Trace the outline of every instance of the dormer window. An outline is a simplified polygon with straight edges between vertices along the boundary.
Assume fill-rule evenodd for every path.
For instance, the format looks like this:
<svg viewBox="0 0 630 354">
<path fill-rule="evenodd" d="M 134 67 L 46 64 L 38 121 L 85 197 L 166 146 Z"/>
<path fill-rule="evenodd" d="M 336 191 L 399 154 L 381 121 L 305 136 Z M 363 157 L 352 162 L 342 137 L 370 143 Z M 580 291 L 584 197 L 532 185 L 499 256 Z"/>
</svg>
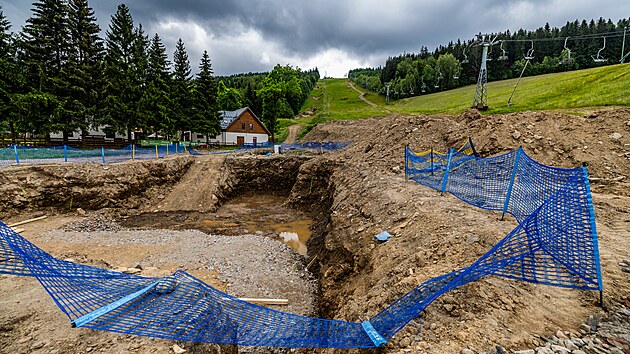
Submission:
<svg viewBox="0 0 630 354">
<path fill-rule="evenodd" d="M 245 123 L 242 123 L 242 129 L 245 130 Z"/>
<path fill-rule="evenodd" d="M 253 125 L 251 122 L 249 125 L 249 130 L 253 130 Z"/>
</svg>

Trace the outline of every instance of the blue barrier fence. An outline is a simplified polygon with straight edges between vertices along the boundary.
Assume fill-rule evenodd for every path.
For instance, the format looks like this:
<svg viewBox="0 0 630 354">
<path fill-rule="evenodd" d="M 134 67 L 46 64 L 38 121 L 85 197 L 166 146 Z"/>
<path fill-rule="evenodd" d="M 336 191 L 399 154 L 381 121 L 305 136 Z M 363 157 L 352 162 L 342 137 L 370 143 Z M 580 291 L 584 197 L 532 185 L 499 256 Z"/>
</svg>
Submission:
<svg viewBox="0 0 630 354">
<path fill-rule="evenodd" d="M 0 273 L 37 277 L 74 326 L 123 333 L 178 340 L 252 346 L 327 348 L 371 348 L 381 346 L 441 295 L 451 290 L 490 275 L 569 288 L 601 291 L 602 287 L 594 212 L 586 168 L 564 169 L 540 165 L 521 150 L 490 158 L 479 158 L 469 153 L 471 147 L 440 153 L 434 151 L 417 155 L 407 147 L 405 151 L 405 168 L 408 178 L 437 190 L 451 193 L 462 200 L 481 208 L 509 213 L 518 220 L 518 226 L 472 265 L 429 280 L 416 287 L 368 321 L 352 322 L 305 317 L 277 311 L 242 301 L 215 289 L 183 271 L 159 279 L 125 274 L 57 259 L 38 248 L 0 222 Z"/>
<path fill-rule="evenodd" d="M 4 166 L 18 164 L 43 164 L 57 162 L 90 163 L 104 164 L 124 161 L 129 160 L 145 160 L 163 158 L 169 155 L 183 154 L 188 153 L 188 148 L 177 144 L 172 144 L 152 147 L 139 147 L 134 145 L 130 145 L 121 149 L 107 149 L 103 148 L 86 150 L 73 148 L 68 146 L 61 146 L 50 148 L 37 148 L 20 146 L 14 145 L 6 148 L 0 149 L 0 166 Z"/>
</svg>

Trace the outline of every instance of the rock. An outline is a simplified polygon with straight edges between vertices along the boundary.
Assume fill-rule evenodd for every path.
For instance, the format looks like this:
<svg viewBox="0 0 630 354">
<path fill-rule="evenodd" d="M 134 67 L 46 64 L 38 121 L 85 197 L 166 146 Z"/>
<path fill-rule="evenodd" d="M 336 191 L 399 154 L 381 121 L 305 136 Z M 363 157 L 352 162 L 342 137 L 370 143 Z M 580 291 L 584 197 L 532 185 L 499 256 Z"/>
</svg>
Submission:
<svg viewBox="0 0 630 354">
<path fill-rule="evenodd" d="M 561 339 L 568 339 L 568 337 L 560 330 L 558 330 L 555 335 L 557 335 L 555 336 Z"/>
<path fill-rule="evenodd" d="M 535 351 L 531 349 L 526 350 L 516 351 L 515 350 L 514 354 L 535 354 Z"/>
<path fill-rule="evenodd" d="M 565 340 L 564 343 L 566 348 L 572 351 L 577 350 L 580 348 L 570 340 Z"/>
<path fill-rule="evenodd" d="M 462 348 L 461 354 L 475 354 L 474 351 L 471 350 L 467 348 L 463 349 Z"/>
<path fill-rule="evenodd" d="M 133 264 L 131 268 L 140 269 L 138 270 L 143 270 L 143 268 L 140 263 L 137 262 Z"/>
<path fill-rule="evenodd" d="M 41 341 L 34 344 L 29 348 L 32 350 L 36 350 L 44 347 L 47 343 L 43 341 Z"/>
<path fill-rule="evenodd" d="M 534 135 L 533 138 L 537 140 L 542 140 L 544 137 L 540 135 Z"/>
<path fill-rule="evenodd" d="M 87 214 L 86 211 L 81 208 L 77 208 L 76 210 L 77 214 L 81 216 L 85 216 Z"/>
<path fill-rule="evenodd" d="M 512 134 L 513 139 L 517 140 L 521 137 L 521 133 L 517 130 L 515 130 Z"/>
<path fill-rule="evenodd" d="M 584 351 L 580 350 L 575 350 L 571 353 L 574 354 L 586 354 Z"/>
<path fill-rule="evenodd" d="M 392 172 L 396 173 L 400 173 L 401 171 L 401 170 L 400 166 L 396 166 L 392 167 Z"/>
<path fill-rule="evenodd" d="M 469 234 L 468 236 L 467 234 L 467 242 L 473 244 L 471 243 L 475 243 L 479 242 L 479 236 L 473 234 Z"/>
<path fill-rule="evenodd" d="M 614 133 L 610 135 L 611 140 L 615 141 L 613 142 L 618 142 L 623 136 L 623 135 L 617 132 Z"/>
<path fill-rule="evenodd" d="M 177 354 L 182 354 L 187 352 L 188 351 L 182 348 L 176 344 L 174 344 L 172 348 L 173 352 Z"/>
<path fill-rule="evenodd" d="M 581 347 L 585 345 L 584 341 L 580 338 L 572 338 L 571 340 L 573 343 L 574 344 L 578 346 L 579 347 Z"/>
<path fill-rule="evenodd" d="M 588 324 L 584 323 L 580 325 L 580 329 L 585 331 L 587 333 L 591 331 L 591 326 Z"/>
<path fill-rule="evenodd" d="M 552 349 L 554 353 L 563 354 L 569 354 L 570 352 L 571 351 L 562 346 L 556 345 L 551 345 L 551 349 Z"/>
<path fill-rule="evenodd" d="M 444 309 L 448 312 L 450 313 L 451 312 L 454 310 L 455 306 L 451 304 L 446 304 L 442 306 L 444 307 Z"/>
<path fill-rule="evenodd" d="M 537 347 L 536 350 L 536 354 L 554 354 L 552 350 L 546 347 Z"/>
</svg>

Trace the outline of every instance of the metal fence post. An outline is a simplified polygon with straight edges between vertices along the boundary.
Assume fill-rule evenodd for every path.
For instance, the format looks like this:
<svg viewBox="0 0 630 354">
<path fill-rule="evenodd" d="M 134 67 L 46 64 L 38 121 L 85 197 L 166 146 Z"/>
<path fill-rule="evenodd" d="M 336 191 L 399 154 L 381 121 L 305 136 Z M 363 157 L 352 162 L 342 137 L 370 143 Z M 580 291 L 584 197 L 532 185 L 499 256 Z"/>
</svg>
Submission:
<svg viewBox="0 0 630 354">
<path fill-rule="evenodd" d="M 513 187 L 517 171 L 518 165 L 519 160 L 522 149 L 520 147 L 518 148 L 513 169 L 510 182 L 507 193 L 503 208 L 501 220 L 504 220 L 505 213 L 507 212 L 508 207 Z"/>
<path fill-rule="evenodd" d="M 104 165 L 106 164 L 105 159 L 105 151 L 104 147 L 101 148 L 102 160 L 102 164 Z"/>
<path fill-rule="evenodd" d="M 409 179 L 409 144 L 405 145 L 405 181 L 406 183 Z"/>
<path fill-rule="evenodd" d="M 14 149 L 16 162 L 18 164 L 20 163 L 19 158 L 17 147 L 17 145 L 15 144 L 13 145 Z"/>
<path fill-rule="evenodd" d="M 156 143 L 155 148 L 156 159 L 159 159 L 158 146 Z"/>
<path fill-rule="evenodd" d="M 165 157 L 168 157 L 169 149 L 169 145 L 171 144 L 167 144 L 166 147 Z"/>
<path fill-rule="evenodd" d="M 64 162 L 68 162 L 67 147 L 67 145 L 64 145 Z"/>
<path fill-rule="evenodd" d="M 132 146 L 132 160 L 135 160 L 135 144 L 130 145 Z"/>
<path fill-rule="evenodd" d="M 441 192 L 444 193 L 446 190 L 448 179 L 451 162 L 454 148 L 453 150 L 452 147 L 449 151 L 448 160 L 446 170 L 444 176 Z"/>
<path fill-rule="evenodd" d="M 431 173 L 432 177 L 434 174 L 434 162 L 433 149 L 431 146 L 430 155 L 430 159 Z"/>
</svg>

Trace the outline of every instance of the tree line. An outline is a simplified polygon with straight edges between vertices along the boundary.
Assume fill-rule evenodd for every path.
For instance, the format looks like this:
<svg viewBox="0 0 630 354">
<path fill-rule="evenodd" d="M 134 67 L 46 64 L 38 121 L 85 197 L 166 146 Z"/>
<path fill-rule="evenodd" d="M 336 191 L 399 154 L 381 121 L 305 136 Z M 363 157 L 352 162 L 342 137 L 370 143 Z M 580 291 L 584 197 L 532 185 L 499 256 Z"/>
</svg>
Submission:
<svg viewBox="0 0 630 354">
<path fill-rule="evenodd" d="M 600 18 L 599 20 L 567 22 L 562 28 L 552 27 L 548 24 L 533 31 L 521 29 L 514 33 L 507 31 L 488 35 L 489 38 L 495 38 L 495 44 L 491 47 L 487 64 L 489 81 L 502 80 L 518 77 L 524 69 L 523 76 L 529 76 L 588 68 L 619 63 L 621 56 L 624 29 L 630 27 L 630 19 L 621 19 L 615 24 L 609 19 Z M 432 53 L 423 45 L 418 53 L 405 53 L 387 59 L 384 66 L 373 68 L 362 68 L 350 70 L 347 77 L 365 88 L 375 92 L 386 93 L 388 84 L 390 98 L 396 99 L 447 90 L 476 83 L 481 59 L 481 47 L 475 45 L 475 40 L 458 41 L 440 45 Z M 530 50 L 533 57 L 526 68 L 525 64 Z M 595 61 L 599 58 L 606 61 Z M 626 52 L 630 49 L 627 44 Z M 604 36 L 606 40 L 604 49 Z"/>
<path fill-rule="evenodd" d="M 208 51 L 204 51 L 198 66 L 198 72 L 193 75 L 188 55 L 183 41 L 178 39 L 171 63 L 168 59 L 167 51 L 159 35 L 147 36 L 141 24 L 135 25 L 129 9 L 125 4 L 119 5 L 102 39 L 94 12 L 86 0 L 39 0 L 33 4 L 32 15 L 19 33 L 10 33 L 11 25 L 0 8 L 0 129 L 8 132 L 13 139 L 25 134 L 42 137 L 61 132 L 65 143 L 74 131 L 85 137 L 91 129 L 102 127 L 105 132 L 126 134 L 128 140 L 132 141 L 132 132 L 140 130 L 147 135 L 153 133 L 175 138 L 187 131 L 202 133 L 208 137 L 220 134 L 219 110 L 236 110 L 248 104 L 262 119 L 272 133 L 278 116 L 296 113 L 319 76 L 317 69 L 305 72 L 290 66 L 277 66 L 269 73 L 237 75 L 217 79 L 214 75 Z"/>
</svg>

